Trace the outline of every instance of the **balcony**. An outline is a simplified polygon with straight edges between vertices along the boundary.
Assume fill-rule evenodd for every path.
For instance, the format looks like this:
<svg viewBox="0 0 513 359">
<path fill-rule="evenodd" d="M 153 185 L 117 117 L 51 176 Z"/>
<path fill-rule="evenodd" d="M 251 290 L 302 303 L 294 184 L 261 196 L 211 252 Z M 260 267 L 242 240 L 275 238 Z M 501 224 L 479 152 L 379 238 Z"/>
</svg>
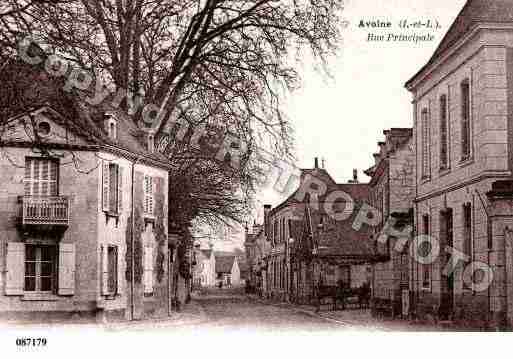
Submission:
<svg viewBox="0 0 513 359">
<path fill-rule="evenodd" d="M 22 207 L 21 223 L 23 227 L 34 226 L 67 227 L 69 224 L 69 216 L 70 212 L 69 199 L 63 196 L 21 196 Z"/>
</svg>

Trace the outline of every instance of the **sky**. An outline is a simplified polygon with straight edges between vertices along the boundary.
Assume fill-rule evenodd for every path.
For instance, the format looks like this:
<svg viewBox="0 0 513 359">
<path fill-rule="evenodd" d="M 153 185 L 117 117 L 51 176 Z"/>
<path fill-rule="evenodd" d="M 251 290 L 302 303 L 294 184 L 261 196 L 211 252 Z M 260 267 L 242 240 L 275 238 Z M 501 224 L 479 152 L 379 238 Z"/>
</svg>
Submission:
<svg viewBox="0 0 513 359">
<path fill-rule="evenodd" d="M 345 182 L 352 177 L 353 168 L 358 168 L 360 182 L 369 181 L 362 171 L 372 166 L 374 160 L 372 156 L 377 150 L 377 142 L 384 139 L 383 130 L 392 127 L 412 127 L 412 114 L 411 95 L 403 86 L 429 59 L 463 6 L 466 0 L 417 0 L 413 2 L 406 0 L 347 0 L 342 18 L 349 23 L 342 33 L 343 40 L 337 57 L 330 63 L 331 79 L 324 77 L 307 65 L 302 67 L 303 87 L 289 96 L 287 103 L 287 111 L 295 132 L 297 165 L 301 168 L 313 168 L 315 157 L 324 158 L 326 169 L 337 182 Z M 397 25 L 404 18 L 410 23 L 429 19 L 438 21 L 441 29 L 429 32 L 435 36 L 432 42 L 411 43 L 389 42 L 367 42 L 369 30 L 358 26 L 361 21 L 385 20 L 392 22 L 392 29 L 370 30 L 376 34 L 426 32 L 413 30 L 401 31 Z M 262 222 L 263 204 L 277 205 L 286 198 L 269 187 L 258 194 L 257 219 Z"/>
</svg>

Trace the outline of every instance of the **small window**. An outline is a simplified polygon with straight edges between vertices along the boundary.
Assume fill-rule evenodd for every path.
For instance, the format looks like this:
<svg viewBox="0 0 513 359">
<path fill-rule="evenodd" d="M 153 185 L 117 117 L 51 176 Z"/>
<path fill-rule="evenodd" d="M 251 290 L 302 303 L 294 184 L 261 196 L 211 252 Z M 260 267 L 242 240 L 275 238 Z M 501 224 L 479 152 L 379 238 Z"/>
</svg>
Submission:
<svg viewBox="0 0 513 359">
<path fill-rule="evenodd" d="M 49 123 L 46 121 L 40 121 L 38 125 L 38 131 L 37 131 L 40 136 L 45 137 L 49 135 L 51 131 L 51 127 Z"/>
<path fill-rule="evenodd" d="M 149 136 L 148 134 L 148 141 L 147 146 L 148 152 L 153 153 L 155 149 L 154 135 L 150 134 Z"/>
<path fill-rule="evenodd" d="M 56 246 L 36 245 L 25 245 L 25 281 L 24 290 L 27 292 L 42 292 L 51 293 L 56 291 L 56 275 L 57 255 Z"/>
<path fill-rule="evenodd" d="M 117 131 L 116 124 L 115 120 L 110 120 L 108 126 L 108 132 L 109 138 L 113 139 L 114 141 L 117 137 Z"/>
<path fill-rule="evenodd" d="M 107 253 L 108 276 L 107 280 L 108 292 L 114 295 L 117 293 L 118 283 L 118 250 L 116 246 L 108 246 Z"/>
</svg>

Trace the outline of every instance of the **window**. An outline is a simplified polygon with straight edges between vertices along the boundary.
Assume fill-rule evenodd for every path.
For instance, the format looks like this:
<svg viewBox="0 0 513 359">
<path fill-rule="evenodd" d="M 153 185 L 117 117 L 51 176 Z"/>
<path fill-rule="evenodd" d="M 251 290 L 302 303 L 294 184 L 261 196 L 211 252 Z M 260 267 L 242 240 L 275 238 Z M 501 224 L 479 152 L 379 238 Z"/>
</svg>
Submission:
<svg viewBox="0 0 513 359">
<path fill-rule="evenodd" d="M 56 247 L 45 245 L 41 246 L 37 245 L 26 245 L 25 250 L 25 279 L 24 290 L 27 292 L 54 292 L 56 288 L 56 257 Z"/>
<path fill-rule="evenodd" d="M 462 156 L 462 160 L 465 160 L 469 158 L 471 153 L 471 134 L 470 121 L 471 113 L 470 84 L 468 80 L 466 80 L 461 83 L 461 132 Z"/>
<path fill-rule="evenodd" d="M 107 283 L 108 288 L 108 292 L 112 294 L 116 294 L 118 286 L 118 251 L 116 246 L 108 246 L 107 253 L 108 276 Z"/>
<path fill-rule="evenodd" d="M 107 129 L 109 138 L 113 139 L 114 141 L 117 137 L 117 125 L 115 117 L 109 116 L 106 120 Z"/>
<path fill-rule="evenodd" d="M 25 162 L 24 191 L 25 195 L 30 196 L 58 196 L 58 191 L 59 165 L 57 160 L 45 158 L 27 158 Z"/>
<path fill-rule="evenodd" d="M 429 264 L 421 264 L 422 276 L 422 287 L 425 289 L 429 289 L 431 285 L 431 268 Z M 429 229 L 430 223 L 429 215 L 423 215 L 422 220 L 422 235 L 429 235 L 430 233 Z M 428 242 L 422 242 L 425 244 L 424 248 L 419 248 L 423 253 L 419 254 L 422 256 L 425 256 L 430 248 L 427 248 Z"/>
<path fill-rule="evenodd" d="M 447 114 L 448 112 L 447 96 L 443 94 L 440 98 L 440 169 L 442 170 L 448 168 L 448 127 Z"/>
<path fill-rule="evenodd" d="M 103 198 L 102 202 L 103 206 L 103 210 L 106 212 L 120 214 L 122 210 L 123 178 L 123 168 L 117 164 L 109 162 L 104 162 L 103 167 L 103 189 L 102 194 Z"/>
<path fill-rule="evenodd" d="M 428 109 L 424 108 L 421 113 L 421 124 L 422 146 L 422 178 L 428 178 L 430 174 L 429 171 L 430 171 L 429 146 L 429 122 Z"/>
<path fill-rule="evenodd" d="M 153 177 L 146 175 L 144 177 L 144 214 L 149 215 L 153 215 L 154 213 L 154 184 Z"/>
<path fill-rule="evenodd" d="M 153 153 L 155 148 L 154 136 L 153 134 L 149 134 L 148 137 L 148 141 L 147 145 L 148 147 L 148 151 L 151 153 Z"/>
<path fill-rule="evenodd" d="M 464 230 L 463 237 L 463 253 L 471 260 L 472 252 L 472 208 L 470 203 L 468 203 L 463 206 L 463 232 Z"/>
</svg>

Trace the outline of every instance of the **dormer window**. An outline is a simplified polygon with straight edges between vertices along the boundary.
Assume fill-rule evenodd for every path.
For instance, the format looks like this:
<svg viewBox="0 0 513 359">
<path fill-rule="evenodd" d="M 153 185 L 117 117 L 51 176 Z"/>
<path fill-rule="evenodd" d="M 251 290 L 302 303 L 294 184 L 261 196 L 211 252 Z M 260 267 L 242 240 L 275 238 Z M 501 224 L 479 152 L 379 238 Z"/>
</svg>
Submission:
<svg viewBox="0 0 513 359">
<path fill-rule="evenodd" d="M 113 140 L 117 140 L 117 120 L 114 116 L 110 115 L 107 115 L 104 121 L 106 130 L 109 138 Z"/>
<path fill-rule="evenodd" d="M 152 134 L 148 134 L 147 144 L 147 148 L 148 152 L 153 153 L 154 151 L 155 144 L 154 141 L 154 135 Z"/>
</svg>

